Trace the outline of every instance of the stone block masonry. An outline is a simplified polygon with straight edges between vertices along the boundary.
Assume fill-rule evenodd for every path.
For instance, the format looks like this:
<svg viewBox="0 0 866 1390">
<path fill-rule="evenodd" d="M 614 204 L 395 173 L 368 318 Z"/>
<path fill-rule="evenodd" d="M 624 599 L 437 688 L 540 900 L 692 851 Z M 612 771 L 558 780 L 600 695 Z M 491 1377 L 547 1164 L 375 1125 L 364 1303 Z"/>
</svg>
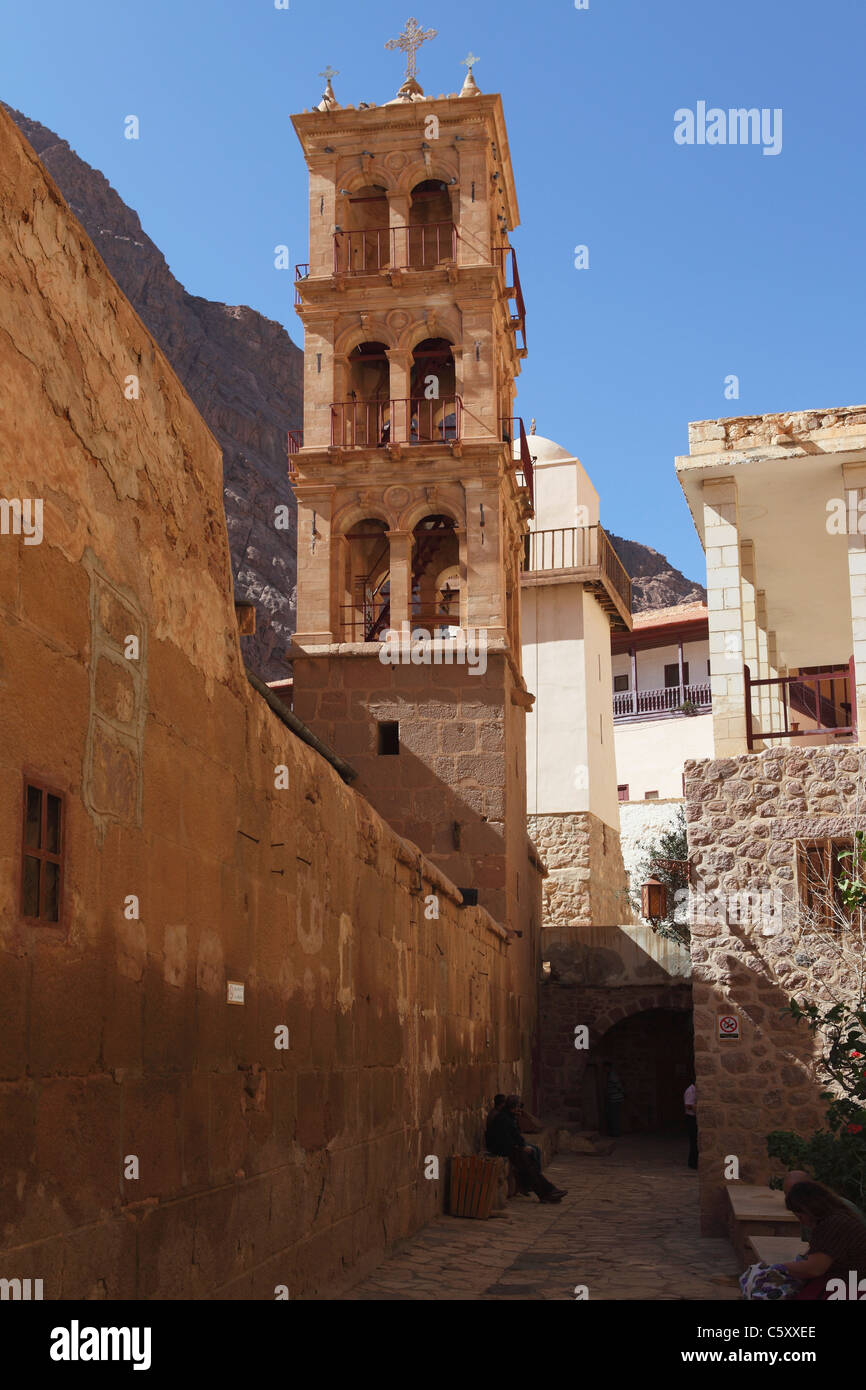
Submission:
<svg viewBox="0 0 866 1390">
<path fill-rule="evenodd" d="M 535 980 L 520 976 L 504 931 L 483 910 L 458 906 L 453 885 L 275 716 L 246 680 L 240 656 L 222 500 L 221 452 L 154 343 L 21 136 L 0 111 L 0 263 L 0 371 L 9 410 L 0 439 L 0 476 L 11 495 L 45 499 L 44 541 L 32 547 L 13 534 L 0 541 L 0 989 L 0 1277 L 42 1278 L 45 1299 L 272 1298 L 282 1285 L 293 1299 L 319 1296 L 442 1209 L 447 1155 L 478 1148 L 486 1096 L 527 1085 Z M 22 795 L 25 776 L 47 783 L 64 796 L 64 877 L 60 922 L 38 924 L 21 913 Z M 440 1158 L 440 1180 L 424 1178 L 425 1156 Z M 227 1003 L 228 981 L 244 985 L 244 1004 Z M 140 380 L 137 400 L 123 394 L 130 373 Z M 124 654 L 129 635 L 138 636 L 137 657 Z"/>
<path fill-rule="evenodd" d="M 692 942 L 696 1069 L 699 1101 L 701 1203 L 703 1230 L 711 1235 L 724 1231 L 726 1209 L 723 1176 L 727 1156 L 737 1156 L 741 1181 L 765 1182 L 771 1172 L 765 1140 L 771 1130 L 791 1130 L 805 1136 L 822 1125 L 825 1109 L 814 1072 L 811 1034 L 785 1015 L 787 1002 L 797 990 L 814 999 L 822 983 L 846 984 L 838 955 L 798 946 L 797 840 L 854 834 L 863 782 L 863 752 L 853 747 L 785 748 L 685 765 L 688 831 L 695 907 Z M 783 905 L 778 923 L 743 911 L 745 892 Z M 739 1020 L 740 1039 L 719 1037 L 718 1016 L 729 1012 Z"/>
<path fill-rule="evenodd" d="M 633 916 L 629 902 L 628 883 L 618 833 L 590 811 L 529 815 L 528 820 L 529 836 L 536 845 L 548 871 L 544 887 L 544 941 L 557 938 L 563 931 L 576 926 L 605 925 L 630 922 Z"/>
</svg>

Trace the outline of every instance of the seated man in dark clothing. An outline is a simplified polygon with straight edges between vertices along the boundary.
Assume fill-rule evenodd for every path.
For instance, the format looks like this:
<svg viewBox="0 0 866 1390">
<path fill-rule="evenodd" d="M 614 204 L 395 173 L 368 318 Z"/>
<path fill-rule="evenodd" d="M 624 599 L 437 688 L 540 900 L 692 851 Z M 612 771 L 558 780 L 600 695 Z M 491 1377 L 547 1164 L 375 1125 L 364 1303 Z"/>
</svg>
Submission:
<svg viewBox="0 0 866 1390">
<path fill-rule="evenodd" d="M 502 1110 L 506 1101 L 506 1095 L 499 1093 L 493 1097 L 493 1107 L 488 1113 L 486 1120 L 485 1139 L 485 1146 L 489 1149 L 487 1138 L 491 1122 Z"/>
<path fill-rule="evenodd" d="M 487 1148 L 491 1153 L 506 1157 L 512 1162 L 520 1191 L 535 1191 L 541 1202 L 550 1203 L 559 1202 L 567 1191 L 556 1189 L 542 1174 L 539 1166 L 523 1139 L 517 1120 L 519 1101 L 517 1096 L 509 1096 L 501 1110 L 490 1118 L 487 1131 Z"/>
</svg>

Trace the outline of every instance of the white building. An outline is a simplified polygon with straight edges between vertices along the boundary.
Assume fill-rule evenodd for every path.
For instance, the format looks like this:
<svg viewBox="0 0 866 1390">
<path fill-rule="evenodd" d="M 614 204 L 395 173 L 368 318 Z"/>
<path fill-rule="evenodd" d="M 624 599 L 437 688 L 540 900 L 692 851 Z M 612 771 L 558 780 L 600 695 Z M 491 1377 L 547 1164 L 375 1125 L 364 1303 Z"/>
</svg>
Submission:
<svg viewBox="0 0 866 1390">
<path fill-rule="evenodd" d="M 522 578 L 521 625 L 524 676 L 536 702 L 527 722 L 528 826 L 547 866 L 545 921 L 546 928 L 628 921 L 626 885 L 619 844 L 619 813 L 611 688 L 611 628 L 627 633 L 631 625 L 631 582 L 599 522 L 599 496 L 578 459 L 548 439 L 533 434 L 528 437 L 535 511 L 531 534 L 527 539 Z"/>
<path fill-rule="evenodd" d="M 635 614 L 631 633 L 611 633 L 613 704 L 617 777 L 623 857 L 630 876 L 660 833 L 671 825 L 684 799 L 683 770 L 686 759 L 712 757 L 713 738 L 710 687 L 708 617 L 705 604 L 692 603 Z M 633 893 L 641 885 L 632 883 Z"/>
</svg>

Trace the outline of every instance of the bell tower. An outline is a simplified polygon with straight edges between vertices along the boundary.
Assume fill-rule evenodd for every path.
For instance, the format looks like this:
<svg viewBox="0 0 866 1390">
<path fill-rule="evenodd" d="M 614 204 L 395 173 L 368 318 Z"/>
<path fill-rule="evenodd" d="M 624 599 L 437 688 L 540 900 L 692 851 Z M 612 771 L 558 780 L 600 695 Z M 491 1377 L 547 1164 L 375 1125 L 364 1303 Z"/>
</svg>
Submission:
<svg viewBox="0 0 866 1390">
<path fill-rule="evenodd" d="M 521 674 L 520 567 L 532 504 L 532 468 L 522 422 L 514 416 L 515 384 L 526 349 L 523 299 L 509 236 L 519 217 L 501 99 L 478 91 L 469 56 L 462 92 L 434 99 L 424 95 L 415 72 L 415 50 L 425 35 L 412 20 L 394 45 L 408 52 L 407 76 L 396 97 L 384 105 L 340 106 L 326 69 L 326 92 L 315 110 L 292 117 L 310 173 L 309 263 L 297 268 L 296 305 L 304 330 L 304 431 L 290 437 L 290 469 L 298 506 L 298 629 L 293 640 L 294 708 L 302 719 L 359 770 L 359 789 L 400 834 L 415 842 L 465 894 L 532 941 L 539 875 L 526 830 L 525 715 L 532 703 Z"/>
</svg>

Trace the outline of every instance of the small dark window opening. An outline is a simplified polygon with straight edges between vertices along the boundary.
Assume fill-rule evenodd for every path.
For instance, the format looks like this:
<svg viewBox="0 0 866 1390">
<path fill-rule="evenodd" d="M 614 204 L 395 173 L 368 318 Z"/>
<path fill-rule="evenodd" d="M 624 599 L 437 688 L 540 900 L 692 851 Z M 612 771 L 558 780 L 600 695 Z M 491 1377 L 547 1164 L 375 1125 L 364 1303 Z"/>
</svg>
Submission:
<svg viewBox="0 0 866 1390">
<path fill-rule="evenodd" d="M 659 795 L 658 790 L 651 790 L 645 792 L 645 800 L 654 800 L 659 799 Z"/>
<path fill-rule="evenodd" d="M 399 737 L 399 723 L 395 721 L 384 721 L 378 723 L 378 755 L 387 756 L 398 755 L 400 750 Z"/>
<path fill-rule="evenodd" d="M 37 922 L 56 923 L 60 920 L 62 881 L 62 858 L 64 846 L 63 799 L 61 795 L 40 784 L 25 780 L 23 816 L 21 910 L 24 917 Z"/>
<path fill-rule="evenodd" d="M 462 906 L 477 906 L 478 902 L 478 892 L 477 888 L 461 888 L 462 902 Z"/>
<path fill-rule="evenodd" d="M 665 688 L 671 688 L 678 687 L 680 683 L 679 672 L 679 663 L 665 664 L 664 670 Z M 689 662 L 683 661 L 683 685 L 689 685 Z"/>
<path fill-rule="evenodd" d="M 623 674 L 621 675 L 615 675 L 613 679 L 613 688 L 615 692 L 629 691 L 629 678 L 628 674 Z"/>
<path fill-rule="evenodd" d="M 621 803 L 629 800 L 629 784 L 619 784 L 617 787 L 618 799 Z"/>
</svg>

